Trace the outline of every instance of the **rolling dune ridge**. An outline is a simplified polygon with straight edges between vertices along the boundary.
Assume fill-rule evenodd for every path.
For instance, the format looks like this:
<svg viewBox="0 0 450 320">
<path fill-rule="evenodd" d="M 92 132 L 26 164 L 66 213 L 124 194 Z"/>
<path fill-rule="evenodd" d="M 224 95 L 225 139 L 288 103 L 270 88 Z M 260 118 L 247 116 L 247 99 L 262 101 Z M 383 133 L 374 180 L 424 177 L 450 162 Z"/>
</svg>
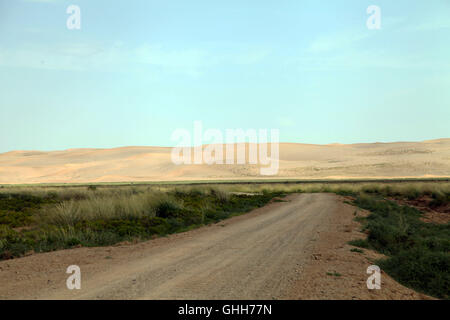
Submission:
<svg viewBox="0 0 450 320">
<path fill-rule="evenodd" d="M 272 178 L 307 179 L 394 178 L 437 178 L 450 176 L 450 138 L 418 142 L 403 142 L 389 143 L 312 145 L 308 144 L 280 143 L 280 155 L 279 170 L 277 176 L 260 176 L 260 165 L 206 165 L 175 165 L 171 160 L 171 147 L 126 147 L 110 149 L 73 149 L 47 152 L 35 151 L 13 151 L 0 154 L 0 184 L 50 183 L 120 182 L 143 181 L 219 180 Z"/>
</svg>

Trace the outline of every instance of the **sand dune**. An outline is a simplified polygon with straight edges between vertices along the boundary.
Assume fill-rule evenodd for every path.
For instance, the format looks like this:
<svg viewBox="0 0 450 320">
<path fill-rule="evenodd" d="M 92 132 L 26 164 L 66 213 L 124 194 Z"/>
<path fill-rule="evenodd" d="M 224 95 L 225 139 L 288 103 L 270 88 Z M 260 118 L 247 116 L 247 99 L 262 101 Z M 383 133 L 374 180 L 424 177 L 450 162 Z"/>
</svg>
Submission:
<svg viewBox="0 0 450 320">
<path fill-rule="evenodd" d="M 205 165 L 175 165 L 171 160 L 171 148 L 159 147 L 128 147 L 109 149 L 72 149 L 61 151 L 44 152 L 38 151 L 14 151 L 0 154 L 0 184 L 55 183 L 111 182 L 152 181 L 255 179 L 263 178 L 282 179 L 336 179 L 359 178 L 417 178 L 450 177 L 450 138 L 418 142 L 374 143 L 345 145 L 341 144 L 317 145 L 286 143 L 280 143 L 280 158 L 278 175 L 269 177 L 260 175 L 260 165 Z"/>
</svg>

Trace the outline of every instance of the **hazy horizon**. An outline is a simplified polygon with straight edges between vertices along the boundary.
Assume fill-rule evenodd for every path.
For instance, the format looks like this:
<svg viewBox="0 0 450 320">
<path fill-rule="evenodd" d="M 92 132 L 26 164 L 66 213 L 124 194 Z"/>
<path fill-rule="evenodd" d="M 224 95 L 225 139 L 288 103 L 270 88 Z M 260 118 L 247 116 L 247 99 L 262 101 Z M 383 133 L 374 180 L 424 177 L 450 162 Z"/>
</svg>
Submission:
<svg viewBox="0 0 450 320">
<path fill-rule="evenodd" d="M 61 149 L 17 149 L 0 152 L 0 154 L 11 152 L 19 152 L 23 151 L 25 152 L 29 151 L 46 152 L 68 151 L 71 150 L 107 150 L 125 148 L 173 148 L 173 145 L 169 146 L 165 145 L 121 145 L 123 146 L 107 147 L 77 147 Z M 392 144 L 413 143 L 432 142 L 437 141 L 450 140 L 450 138 L 438 138 L 434 139 L 429 139 L 414 141 L 381 141 L 354 143 L 342 143 L 338 142 L 326 143 L 319 143 L 317 144 L 313 143 L 293 142 L 285 141 L 280 141 L 279 144 L 296 144 L 303 145 L 320 146 L 343 145 L 376 144 Z M 209 145 L 207 142 L 201 145 L 204 146 Z M 195 145 L 191 145 L 190 147 L 195 147 Z M 238 142 L 234 143 L 237 144 Z"/>
</svg>

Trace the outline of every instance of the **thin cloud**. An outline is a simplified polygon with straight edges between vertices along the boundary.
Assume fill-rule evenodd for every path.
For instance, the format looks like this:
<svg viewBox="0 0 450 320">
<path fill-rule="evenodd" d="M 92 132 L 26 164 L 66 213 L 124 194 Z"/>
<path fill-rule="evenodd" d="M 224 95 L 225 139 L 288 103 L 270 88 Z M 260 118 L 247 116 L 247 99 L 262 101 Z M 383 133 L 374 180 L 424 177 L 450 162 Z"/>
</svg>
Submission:
<svg viewBox="0 0 450 320">
<path fill-rule="evenodd" d="M 89 71 L 95 70 L 102 71 L 119 71 L 123 72 L 142 69 L 142 66 L 146 66 L 156 68 L 160 71 L 167 71 L 173 73 L 181 73 L 196 77 L 211 68 L 221 65 L 245 65 L 261 63 L 268 56 L 270 51 L 266 49 L 238 49 L 234 48 L 225 54 L 213 49 L 193 48 L 171 49 L 159 44 L 143 44 L 133 48 L 129 48 L 123 42 L 117 42 L 108 46 L 95 43 L 72 43 L 58 44 L 51 47 L 34 44 L 12 49 L 0 47 L 0 66 L 13 67 L 34 68 L 56 70 Z"/>
<path fill-rule="evenodd" d="M 56 3 L 61 0 L 22 0 L 22 2 L 40 3 Z"/>
<path fill-rule="evenodd" d="M 365 39 L 369 38 L 371 35 L 369 31 L 360 31 L 356 32 L 352 31 L 347 31 L 328 35 L 323 35 L 318 37 L 311 43 L 307 49 L 308 52 L 315 53 L 325 52 L 338 50 L 343 49 L 350 47 L 354 44 Z"/>
<path fill-rule="evenodd" d="M 440 20 L 436 20 L 424 22 L 417 25 L 408 27 L 407 30 L 412 31 L 434 31 L 446 29 L 450 29 L 450 20 L 448 19 L 442 19 Z"/>
</svg>

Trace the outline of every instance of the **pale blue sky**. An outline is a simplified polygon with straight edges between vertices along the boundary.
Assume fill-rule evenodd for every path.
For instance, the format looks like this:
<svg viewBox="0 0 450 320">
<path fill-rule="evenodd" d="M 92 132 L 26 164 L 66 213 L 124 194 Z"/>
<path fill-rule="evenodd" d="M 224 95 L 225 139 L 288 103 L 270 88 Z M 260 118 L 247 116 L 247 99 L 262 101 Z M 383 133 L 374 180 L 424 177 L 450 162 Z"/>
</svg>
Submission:
<svg viewBox="0 0 450 320">
<path fill-rule="evenodd" d="M 0 152 L 28 149 L 49 150 L 85 147 L 115 147 L 133 145 L 175 145 L 169 138 L 176 128 L 192 129 L 194 120 L 202 120 L 205 128 L 280 128 L 280 141 L 311 143 L 344 143 L 390 141 L 411 141 L 450 137 L 450 1 L 324 0 L 320 1 L 284 0 L 169 0 L 165 1 L 133 0 L 0 0 Z M 366 7 L 373 4 L 381 7 L 382 30 L 368 30 Z M 81 8 L 81 30 L 68 30 L 66 8 L 73 3 Z"/>
</svg>

